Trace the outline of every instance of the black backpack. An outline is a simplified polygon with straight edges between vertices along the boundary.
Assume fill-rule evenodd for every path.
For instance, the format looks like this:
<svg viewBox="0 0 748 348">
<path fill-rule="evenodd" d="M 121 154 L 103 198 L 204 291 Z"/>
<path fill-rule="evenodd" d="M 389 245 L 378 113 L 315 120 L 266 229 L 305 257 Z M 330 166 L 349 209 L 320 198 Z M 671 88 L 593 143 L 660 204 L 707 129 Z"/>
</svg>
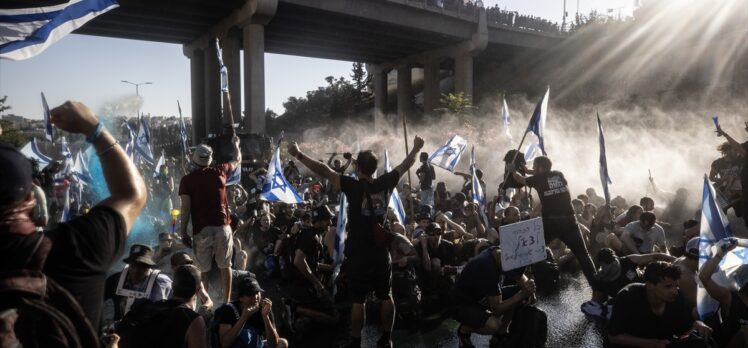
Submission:
<svg viewBox="0 0 748 348">
<path fill-rule="evenodd" d="M 533 305 L 524 305 L 516 309 L 509 330 L 507 346 L 511 347 L 534 348 L 538 348 L 545 347 L 547 339 L 547 314 L 539 308 Z"/>
<path fill-rule="evenodd" d="M 14 327 L 15 334 L 22 345 L 27 348 L 40 347 L 99 347 L 99 342 L 95 331 L 80 305 L 76 300 L 67 290 L 39 271 L 28 269 L 20 269 L 0 274 L 0 313 L 7 315 L 11 311 L 15 311 L 17 315 Z M 27 258 L 26 267 L 37 269 L 42 269 L 53 243 L 42 234 L 39 234 L 34 250 Z"/>
<path fill-rule="evenodd" d="M 129 312 L 120 321 L 115 324 L 115 332 L 120 336 L 119 347 L 126 348 L 143 348 L 153 346 L 154 338 L 159 333 L 153 331 L 159 329 L 159 323 L 165 318 L 165 314 L 171 309 L 178 307 L 180 303 L 173 301 L 161 300 L 163 301 L 153 302 L 146 299 L 141 299 L 134 302 Z"/>
</svg>

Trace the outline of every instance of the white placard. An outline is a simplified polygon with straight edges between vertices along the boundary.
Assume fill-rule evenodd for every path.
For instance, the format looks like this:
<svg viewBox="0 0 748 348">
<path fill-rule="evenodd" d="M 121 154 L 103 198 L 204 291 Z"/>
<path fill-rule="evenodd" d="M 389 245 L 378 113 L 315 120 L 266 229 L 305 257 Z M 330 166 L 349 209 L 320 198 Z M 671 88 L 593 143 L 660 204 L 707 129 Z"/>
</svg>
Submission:
<svg viewBox="0 0 748 348">
<path fill-rule="evenodd" d="M 533 219 L 524 221 L 500 227 L 501 258 L 502 266 L 502 270 L 507 271 L 526 266 L 546 259 L 544 234 L 542 218 L 535 218 Z"/>
</svg>

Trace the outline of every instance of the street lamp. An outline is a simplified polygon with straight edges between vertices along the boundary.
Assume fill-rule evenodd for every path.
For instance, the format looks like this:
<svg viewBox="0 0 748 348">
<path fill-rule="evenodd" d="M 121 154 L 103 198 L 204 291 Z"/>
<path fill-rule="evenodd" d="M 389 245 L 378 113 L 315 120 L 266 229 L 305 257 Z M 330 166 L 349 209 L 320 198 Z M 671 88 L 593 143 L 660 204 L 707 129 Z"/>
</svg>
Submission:
<svg viewBox="0 0 748 348">
<path fill-rule="evenodd" d="M 136 89 L 136 96 L 139 96 L 139 86 L 142 85 L 149 85 L 153 83 L 151 82 L 135 83 L 124 80 L 121 81 L 121 82 L 129 84 L 134 85 Z"/>
</svg>

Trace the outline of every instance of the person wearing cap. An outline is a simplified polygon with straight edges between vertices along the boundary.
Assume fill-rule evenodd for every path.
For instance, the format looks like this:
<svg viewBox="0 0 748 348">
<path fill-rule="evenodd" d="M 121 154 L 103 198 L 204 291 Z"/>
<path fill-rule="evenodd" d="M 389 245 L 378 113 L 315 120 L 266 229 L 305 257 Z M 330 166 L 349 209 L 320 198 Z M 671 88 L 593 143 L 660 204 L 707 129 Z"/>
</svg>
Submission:
<svg viewBox="0 0 748 348">
<path fill-rule="evenodd" d="M 368 293 L 374 291 L 378 299 L 382 300 L 381 314 L 383 333 L 377 343 L 378 347 L 392 347 L 391 332 L 394 324 L 395 308 L 391 293 L 392 275 L 390 255 L 387 249 L 386 240 L 381 240 L 378 244 L 375 234 L 385 222 L 388 197 L 399 181 L 401 176 L 415 163 L 416 157 L 424 144 L 423 138 L 416 136 L 410 152 L 402 162 L 391 171 L 376 178 L 371 178 L 378 166 L 378 158 L 371 150 L 361 151 L 357 156 L 355 163 L 356 178 L 339 175 L 323 163 L 317 161 L 301 152 L 295 141 L 288 144 L 288 153 L 296 158 L 313 172 L 328 180 L 333 187 L 344 192 L 349 205 L 348 218 L 349 233 L 346 240 L 345 259 L 349 283 L 349 293 L 353 302 L 351 312 L 351 347 L 361 346 L 361 331 L 364 325 L 365 301 Z"/>
<path fill-rule="evenodd" d="M 592 300 L 583 303 L 581 307 L 582 312 L 589 315 L 598 317 L 609 318 L 610 311 L 606 303 L 610 297 L 615 297 L 618 292 L 627 285 L 636 282 L 641 282 L 642 278 L 639 268 L 656 261 L 674 262 L 675 258 L 669 255 L 660 253 L 642 254 L 633 254 L 622 257 L 618 257 L 612 249 L 608 248 L 603 248 L 598 251 L 597 256 L 597 262 L 599 267 L 596 277 L 596 286 L 592 292 Z"/>
<path fill-rule="evenodd" d="M 697 302 L 697 274 L 699 266 L 699 249 L 700 237 L 697 236 L 690 239 L 685 243 L 683 256 L 676 259 L 673 263 L 676 266 L 681 270 L 682 275 L 678 282 L 681 291 L 683 295 L 690 304 L 692 308 L 696 308 Z"/>
<path fill-rule="evenodd" d="M 240 138 L 235 135 L 232 139 L 234 150 L 232 159 L 227 163 L 212 165 L 212 157 L 213 151 L 209 146 L 202 144 L 197 146 L 192 156 L 192 160 L 197 168 L 190 173 L 182 177 L 179 188 L 179 193 L 181 201 L 181 220 L 180 231 L 183 241 L 194 249 L 196 265 L 204 273 L 202 278 L 205 290 L 209 290 L 208 274 L 212 267 L 213 258 L 220 270 L 223 289 L 223 302 L 228 302 L 230 298 L 231 284 L 231 260 L 233 245 L 233 236 L 231 231 L 226 188 L 226 179 L 241 162 Z M 192 238 L 188 235 L 187 230 L 190 220 L 192 224 Z"/>
<path fill-rule="evenodd" d="M 745 339 L 745 326 L 748 321 L 748 264 L 741 264 L 734 273 L 734 278 L 737 285 L 737 290 L 719 284 L 712 278 L 725 256 L 739 246 L 744 248 L 748 246 L 748 239 L 726 238 L 716 243 L 712 250 L 716 250 L 713 256 L 702 265 L 698 274 L 701 282 L 709 295 L 720 303 L 719 309 L 722 320 L 722 326 L 717 339 L 722 344 L 729 347 L 745 347 L 748 343 Z"/>
<path fill-rule="evenodd" d="M 608 338 L 612 344 L 617 346 L 638 347 L 672 347 L 677 346 L 682 337 L 686 337 L 693 332 L 700 336 L 702 340 L 693 342 L 687 347 L 708 347 L 703 339 L 711 337 L 712 329 L 700 321 L 693 319 L 690 307 L 678 289 L 678 279 L 682 276 L 679 268 L 669 263 L 662 261 L 656 261 L 647 265 L 643 275 L 644 283 L 633 283 L 626 286 L 616 295 L 612 313 L 608 327 Z"/>
<path fill-rule="evenodd" d="M 43 273 L 48 281 L 52 280 L 69 292 L 82 308 L 85 317 L 76 323 L 78 328 L 90 326 L 92 330 L 98 330 L 100 322 L 105 279 L 114 262 L 120 259 L 129 232 L 145 203 L 147 196 L 147 191 L 142 178 L 122 148 L 89 108 L 79 102 L 67 102 L 49 111 L 51 122 L 59 129 L 84 136 L 97 152 L 110 195 L 97 204 L 89 213 L 71 220 L 43 233 L 34 233 L 35 227 L 31 215 L 36 199 L 31 191 L 32 169 L 29 160 L 13 147 L 0 143 L 0 273 L 7 274 L 24 269 Z M 39 340 L 49 332 L 37 332 L 32 337 Z"/>
<path fill-rule="evenodd" d="M 194 265 L 194 260 L 187 251 L 177 251 L 171 255 L 170 260 L 170 264 L 171 268 L 175 270 L 180 267 L 186 265 Z M 198 308 L 198 312 L 204 315 L 208 314 L 213 308 L 213 302 L 210 297 L 207 291 L 203 287 L 201 281 L 198 296 L 199 300 L 200 298 L 201 304 Z M 232 297 L 235 292 L 235 288 L 232 288 Z M 232 277 L 234 273 L 232 269 Z M 232 279 L 236 279 L 235 277 Z"/>
<path fill-rule="evenodd" d="M 113 317 L 107 316 L 106 321 L 118 321 L 129 311 L 135 301 L 140 300 L 146 300 L 154 302 L 168 299 L 172 292 L 172 280 L 156 268 L 153 259 L 154 252 L 149 246 L 138 244 L 132 244 L 129 256 L 123 260 L 126 264 L 123 270 L 108 277 L 106 281 L 106 290 L 104 298 L 107 308 L 112 308 Z"/>
<path fill-rule="evenodd" d="M 154 253 L 153 260 L 156 264 L 155 268 L 161 270 L 162 273 L 170 277 L 174 273 L 170 263 L 171 256 L 175 253 L 185 248 L 182 244 L 177 244 L 173 234 L 168 232 L 161 232 L 158 236 L 158 244 L 154 249 Z"/>
<path fill-rule="evenodd" d="M 288 342 L 278 335 L 272 314 L 272 300 L 263 296 L 264 291 L 254 277 L 247 276 L 238 281 L 238 300 L 225 304 L 216 310 L 214 319 L 217 323 L 217 333 L 221 347 L 226 348 L 238 346 L 252 348 L 262 347 L 266 344 L 272 348 L 278 347 L 283 348 L 288 347 Z"/>
<path fill-rule="evenodd" d="M 446 266 L 454 266 L 456 253 L 455 247 L 453 243 L 443 238 L 443 229 L 437 222 L 431 222 L 424 232 L 414 243 L 414 247 L 416 251 L 418 259 L 418 273 L 424 293 L 437 295 L 448 286 L 443 287 L 442 285 L 452 285 L 446 282 L 448 274 L 445 273 Z"/>
</svg>

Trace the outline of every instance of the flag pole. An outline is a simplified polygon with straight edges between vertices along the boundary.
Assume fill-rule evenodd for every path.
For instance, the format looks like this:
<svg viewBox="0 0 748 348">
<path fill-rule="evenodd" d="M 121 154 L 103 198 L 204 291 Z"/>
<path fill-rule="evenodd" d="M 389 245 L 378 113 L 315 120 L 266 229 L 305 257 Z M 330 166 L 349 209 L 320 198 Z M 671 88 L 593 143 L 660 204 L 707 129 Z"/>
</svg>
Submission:
<svg viewBox="0 0 748 348">
<path fill-rule="evenodd" d="M 521 147 L 523 144 L 526 138 L 526 134 L 530 131 L 526 130 L 516 150 L 511 162 L 509 162 L 513 165 L 520 152 Z M 507 175 L 506 173 L 502 182 L 499 187 L 499 193 L 503 189 L 507 179 L 512 173 L 513 172 L 508 172 Z"/>
<path fill-rule="evenodd" d="M 410 212 L 410 217 L 414 216 L 413 197 L 412 199 L 411 192 L 413 191 L 413 187 L 411 177 L 411 171 L 409 166 L 407 173 L 409 188 L 408 197 Z M 405 151 L 405 155 L 408 156 L 409 152 L 408 139 L 407 126 L 405 114 L 403 114 L 402 122 L 403 126 L 404 138 Z"/>
</svg>

